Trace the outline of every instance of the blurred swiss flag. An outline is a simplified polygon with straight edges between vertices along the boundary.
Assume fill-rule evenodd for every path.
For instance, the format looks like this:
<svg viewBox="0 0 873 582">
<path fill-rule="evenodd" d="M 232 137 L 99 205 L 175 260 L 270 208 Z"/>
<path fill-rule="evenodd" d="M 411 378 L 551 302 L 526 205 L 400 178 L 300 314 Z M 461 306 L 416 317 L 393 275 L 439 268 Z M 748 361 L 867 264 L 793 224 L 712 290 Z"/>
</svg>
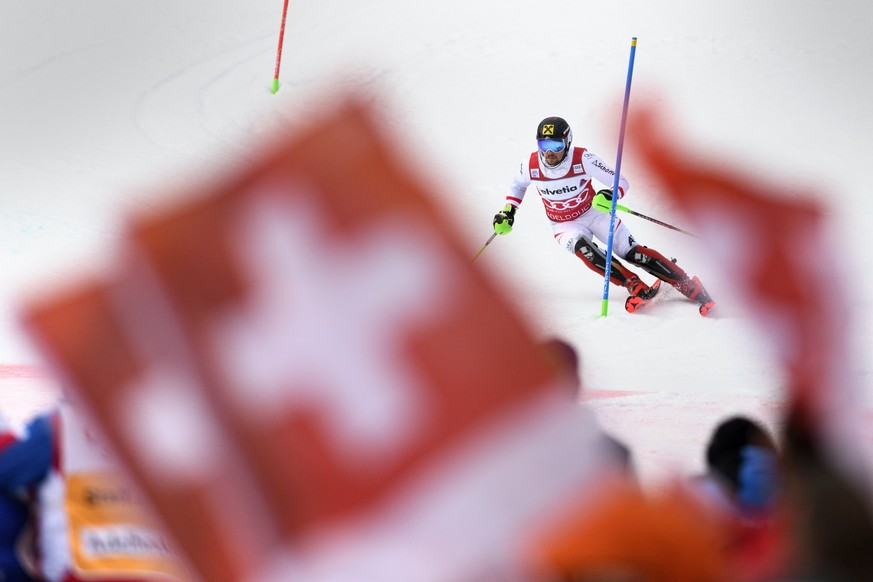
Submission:
<svg viewBox="0 0 873 582">
<path fill-rule="evenodd" d="M 744 305 L 745 312 L 782 366 L 791 421 L 826 451 L 827 455 L 873 497 L 873 449 L 867 424 L 869 412 L 860 391 L 855 362 L 855 331 L 851 314 L 852 299 L 848 286 L 852 281 L 852 271 L 845 261 L 832 226 L 826 218 L 819 193 L 801 191 L 782 185 L 759 169 L 760 174 L 750 174 L 748 166 L 714 154 L 708 156 L 687 147 L 688 140 L 678 140 L 674 123 L 667 132 L 662 111 L 640 110 L 629 122 L 629 132 L 646 169 L 666 196 L 697 225 L 705 250 Z"/>
<path fill-rule="evenodd" d="M 440 197 L 407 170 L 367 106 L 353 100 L 262 155 L 258 161 L 184 197 L 188 201 L 132 222 L 113 274 L 29 306 L 24 317 L 35 339 L 102 426 L 199 577 L 206 580 L 470 580 L 512 571 L 531 530 L 575 492 L 595 485 L 603 471 L 595 426 L 568 403 L 566 380 L 544 357 L 531 332 L 487 278 L 471 267 L 470 257 L 435 204 Z"/>
</svg>

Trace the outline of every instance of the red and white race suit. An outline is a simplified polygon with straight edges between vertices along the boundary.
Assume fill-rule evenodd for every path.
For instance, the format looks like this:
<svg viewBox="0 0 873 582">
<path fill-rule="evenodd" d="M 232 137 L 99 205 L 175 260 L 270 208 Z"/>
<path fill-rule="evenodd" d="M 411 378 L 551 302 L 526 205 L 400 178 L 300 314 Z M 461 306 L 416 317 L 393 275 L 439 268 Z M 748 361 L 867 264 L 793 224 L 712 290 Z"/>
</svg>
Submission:
<svg viewBox="0 0 873 582">
<path fill-rule="evenodd" d="M 612 188 L 616 171 L 599 157 L 583 148 L 572 147 L 558 165 L 551 167 L 542 162 L 538 152 L 534 152 L 522 163 L 512 183 L 510 194 L 506 198 L 506 202 L 517 208 L 522 202 L 529 185 L 534 184 L 542 200 L 546 214 L 551 223 L 555 240 L 569 252 L 574 253 L 576 242 L 583 237 L 589 240 L 595 237 L 604 242 L 608 240 L 610 216 L 592 208 L 592 200 L 597 190 L 591 182 L 595 180 Z M 636 243 L 623 223 L 617 219 L 614 234 L 613 249 L 615 256 L 624 257 Z M 630 187 L 628 181 L 620 175 L 618 193 L 620 200 Z"/>
</svg>

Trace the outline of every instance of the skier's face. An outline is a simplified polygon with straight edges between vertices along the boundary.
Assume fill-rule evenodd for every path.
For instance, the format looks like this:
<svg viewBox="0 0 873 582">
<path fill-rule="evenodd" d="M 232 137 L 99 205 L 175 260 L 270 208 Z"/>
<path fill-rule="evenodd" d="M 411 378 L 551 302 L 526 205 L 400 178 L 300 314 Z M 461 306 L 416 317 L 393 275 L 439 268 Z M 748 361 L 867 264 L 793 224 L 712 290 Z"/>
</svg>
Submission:
<svg viewBox="0 0 873 582">
<path fill-rule="evenodd" d="M 549 150 L 543 153 L 543 157 L 548 165 L 553 166 L 562 161 L 566 153 L 566 149 L 556 152 Z"/>
</svg>

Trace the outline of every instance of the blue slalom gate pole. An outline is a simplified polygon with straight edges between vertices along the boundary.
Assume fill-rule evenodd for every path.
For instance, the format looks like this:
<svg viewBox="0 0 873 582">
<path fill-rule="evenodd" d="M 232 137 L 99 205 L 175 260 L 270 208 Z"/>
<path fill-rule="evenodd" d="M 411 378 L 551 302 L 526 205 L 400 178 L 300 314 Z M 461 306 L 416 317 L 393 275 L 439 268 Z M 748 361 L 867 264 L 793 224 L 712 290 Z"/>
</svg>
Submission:
<svg viewBox="0 0 873 582">
<path fill-rule="evenodd" d="M 623 146 L 627 113 L 629 102 L 637 38 L 633 37 L 631 43 L 631 48 L 621 118 L 614 180 L 613 185 L 613 195 L 611 203 L 609 235 L 607 244 L 605 276 L 601 310 L 601 317 L 606 317 L 608 312 L 608 300 L 611 271 L 611 265 L 613 250 L 613 244 L 620 175 Z"/>
</svg>

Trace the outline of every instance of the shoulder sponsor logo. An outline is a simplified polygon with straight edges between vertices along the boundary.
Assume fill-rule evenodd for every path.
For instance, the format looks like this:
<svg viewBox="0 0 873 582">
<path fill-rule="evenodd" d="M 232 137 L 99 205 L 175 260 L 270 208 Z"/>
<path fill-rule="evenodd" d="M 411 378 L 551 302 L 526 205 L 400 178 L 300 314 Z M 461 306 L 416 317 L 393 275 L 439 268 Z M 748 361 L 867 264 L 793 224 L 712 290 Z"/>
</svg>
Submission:
<svg viewBox="0 0 873 582">
<path fill-rule="evenodd" d="M 594 155 L 586 150 L 583 154 L 583 158 L 588 159 L 590 159 Z"/>
<path fill-rule="evenodd" d="M 531 169 L 531 174 L 532 178 L 538 178 L 540 177 L 540 173 L 538 169 Z"/>
<path fill-rule="evenodd" d="M 610 168 L 598 160 L 594 160 L 593 164 L 600 169 L 608 174 L 613 175 L 614 175 L 614 170 Z"/>
<path fill-rule="evenodd" d="M 576 175 L 583 172 L 583 167 L 581 163 L 579 164 L 574 164 L 573 167 L 573 171 Z"/>
</svg>

